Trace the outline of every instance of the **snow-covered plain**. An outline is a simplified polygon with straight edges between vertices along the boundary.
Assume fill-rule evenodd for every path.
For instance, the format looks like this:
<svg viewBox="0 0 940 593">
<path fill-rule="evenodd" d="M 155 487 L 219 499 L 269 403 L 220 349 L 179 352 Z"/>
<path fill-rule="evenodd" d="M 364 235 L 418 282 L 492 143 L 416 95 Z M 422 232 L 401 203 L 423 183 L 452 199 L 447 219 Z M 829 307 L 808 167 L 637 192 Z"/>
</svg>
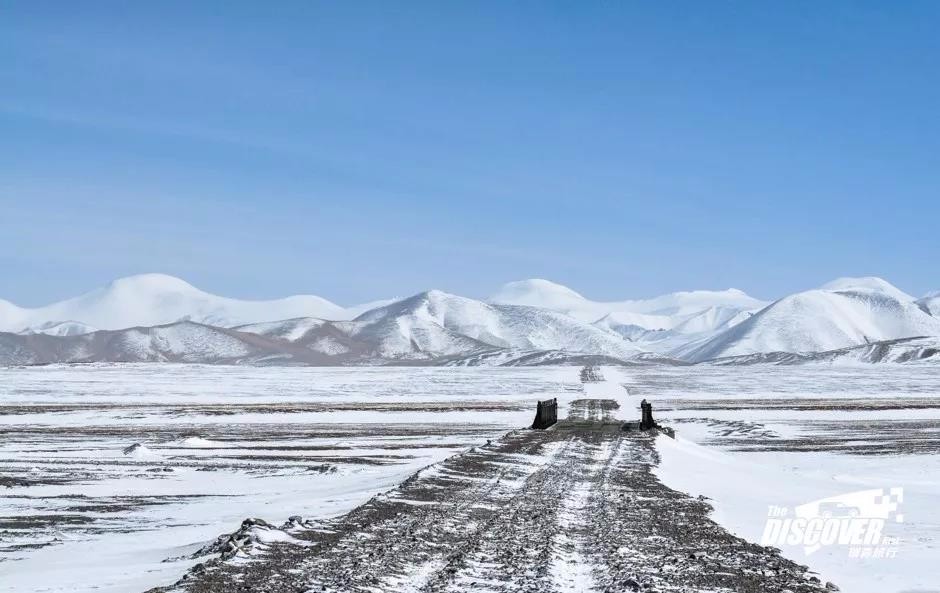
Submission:
<svg viewBox="0 0 940 593">
<path fill-rule="evenodd" d="M 280 524 L 290 516 L 325 517 L 347 512 L 377 493 L 389 489 L 416 470 L 530 422 L 535 400 L 560 395 L 578 396 L 577 368 L 488 370 L 415 368 L 405 369 L 254 368 L 187 365 L 90 365 L 0 369 L 0 554 L 0 592 L 133 592 L 176 581 L 195 560 L 187 557 L 221 533 L 233 531 L 245 517 L 257 516 Z M 125 454 L 123 450 L 137 443 L 144 445 Z"/>
<path fill-rule="evenodd" d="M 904 488 L 903 522 L 886 524 L 885 534 L 900 538 L 894 558 L 850 558 L 848 546 L 826 546 L 808 555 L 801 545 L 778 545 L 786 556 L 819 572 L 823 580 L 835 582 L 844 593 L 886 593 L 940 590 L 940 582 L 935 563 L 940 551 L 940 371 L 934 367 L 812 365 L 801 367 L 760 366 L 753 368 L 700 367 L 689 369 L 652 369 L 630 374 L 629 392 L 657 401 L 658 417 L 678 430 L 676 440 L 660 437 L 657 444 L 661 460 L 657 473 L 665 484 L 692 494 L 708 496 L 716 510 L 713 518 L 737 535 L 756 542 L 761 539 L 770 506 L 793 508 L 817 500 L 864 490 Z"/>
<path fill-rule="evenodd" d="M 291 515 L 322 518 L 346 512 L 425 466 L 531 421 L 535 400 L 559 396 L 563 418 L 568 402 L 581 397 L 618 399 L 621 418 L 636 417 L 640 399 L 653 401 L 658 419 L 677 428 L 677 441 L 661 440 L 659 474 L 667 486 L 713 498 L 716 520 L 748 539 L 759 540 L 769 505 L 792 506 L 821 498 L 873 487 L 904 487 L 906 522 L 896 525 L 901 542 L 896 559 L 848 559 L 844 549 L 825 549 L 807 557 L 801 548 L 784 548 L 785 555 L 806 564 L 850 593 L 881 593 L 938 588 L 932 560 L 940 549 L 940 375 L 934 367 L 889 365 L 773 367 L 648 367 L 603 369 L 607 382 L 581 385 L 577 367 L 499 368 L 276 368 L 141 364 L 61 366 L 0 369 L 0 592 L 51 591 L 138 591 L 174 581 L 194 562 L 189 556 L 217 535 L 234 530 L 245 517 L 256 516 L 278 524 Z M 590 583 L 589 574 L 581 571 L 573 586 Z"/>
</svg>

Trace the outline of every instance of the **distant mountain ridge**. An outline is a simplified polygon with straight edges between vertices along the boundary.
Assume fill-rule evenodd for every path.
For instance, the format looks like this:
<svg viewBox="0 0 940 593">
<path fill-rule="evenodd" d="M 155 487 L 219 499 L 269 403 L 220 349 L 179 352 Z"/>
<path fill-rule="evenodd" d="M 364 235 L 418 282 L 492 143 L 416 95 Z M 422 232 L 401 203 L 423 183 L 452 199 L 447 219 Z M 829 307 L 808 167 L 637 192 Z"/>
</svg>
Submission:
<svg viewBox="0 0 940 593">
<path fill-rule="evenodd" d="M 893 362 L 937 361 L 934 342 L 940 340 L 940 296 L 936 292 L 918 300 L 879 278 L 844 278 L 766 304 L 738 290 L 678 292 L 649 299 L 595 302 L 568 288 L 542 279 L 508 283 L 486 302 L 432 290 L 401 299 L 345 308 L 313 295 L 266 301 L 239 301 L 206 293 L 176 278 L 155 273 L 121 279 L 85 295 L 36 309 L 25 309 L 0 300 L 0 364 L 42 364 L 64 362 L 197 362 L 217 364 L 293 364 L 316 365 L 377 364 L 555 364 L 590 360 L 630 364 L 671 364 L 720 361 L 724 364 L 779 364 L 816 361 Z"/>
<path fill-rule="evenodd" d="M 55 336 L 43 334 L 31 334 L 27 335 L 0 333 L 0 363 L 7 365 L 30 365 L 64 363 L 118 362 L 171 362 L 217 364 L 290 364 L 319 365 L 330 364 L 329 357 L 285 342 L 272 340 L 253 334 L 185 321 L 161 326 L 131 328 L 120 330 L 102 330 L 78 336 Z"/>
<path fill-rule="evenodd" d="M 593 301 L 566 287 L 544 279 L 531 279 L 507 284 L 489 298 L 489 302 L 532 306 L 554 310 L 587 322 L 595 322 L 607 315 L 614 313 L 622 314 L 629 313 L 646 316 L 639 325 L 646 323 L 656 326 L 647 329 L 671 329 L 678 319 L 697 314 L 712 307 L 724 307 L 742 310 L 753 310 L 762 308 L 769 303 L 751 297 L 742 291 L 733 288 L 722 291 L 689 291 L 672 293 L 652 298 L 609 302 Z"/>
<path fill-rule="evenodd" d="M 689 291 L 672 293 L 648 299 L 601 302 L 591 300 L 564 286 L 542 279 L 532 279 L 506 284 L 490 298 L 490 302 L 528 305 L 551 309 L 571 316 L 616 334 L 644 349 L 662 353 L 667 353 L 679 346 L 704 337 L 742 320 L 768 304 L 734 288 L 721 291 Z"/>
<path fill-rule="evenodd" d="M 760 364 L 791 365 L 813 363 L 849 364 L 856 363 L 894 363 L 927 362 L 940 363 L 940 337 L 915 337 L 890 340 L 826 351 L 807 353 L 779 352 L 758 353 L 720 358 L 704 361 L 704 364 L 732 366 Z"/>
<path fill-rule="evenodd" d="M 0 333 L 0 364 L 23 365 L 88 362 L 195 362 L 213 364 L 290 364 L 313 365 L 424 363 L 429 364 L 541 364 L 594 357 L 621 363 L 643 351 L 634 346 L 591 325 L 551 311 L 521 306 L 496 306 L 433 290 L 368 312 L 350 321 L 330 321 L 308 318 L 250 324 L 231 329 L 184 321 L 160 326 L 98 331 L 82 335 L 58 335 Z"/>
<path fill-rule="evenodd" d="M 494 305 L 438 291 L 428 291 L 366 312 L 352 321 L 331 322 L 309 319 L 298 319 L 281 322 L 239 326 L 238 330 L 287 340 L 325 353 L 329 352 L 377 360 L 430 360 L 451 357 L 463 357 L 498 351 L 505 353 L 559 351 L 600 355 L 620 359 L 630 358 L 644 350 L 598 328 L 552 311 L 522 306 Z"/>
<path fill-rule="evenodd" d="M 354 307 L 347 309 L 318 296 L 303 295 L 268 301 L 246 301 L 217 296 L 200 290 L 178 278 L 162 274 L 144 274 L 115 280 L 106 286 L 80 296 L 39 308 L 22 308 L 5 301 L 0 301 L 0 331 L 34 333 L 46 333 L 41 328 L 65 322 L 79 323 L 91 328 L 115 330 L 138 326 L 155 326 L 187 320 L 224 327 L 247 323 L 281 320 L 294 317 L 315 317 L 329 319 L 350 319 L 365 309 Z"/>
<path fill-rule="evenodd" d="M 908 295 L 889 285 L 884 285 L 865 281 L 853 284 L 844 280 L 834 284 L 784 297 L 740 323 L 709 337 L 677 347 L 670 354 L 691 361 L 698 361 L 759 353 L 780 352 L 803 353 L 821 352 L 904 338 L 924 336 L 940 336 L 940 319 L 927 312 Z"/>
</svg>

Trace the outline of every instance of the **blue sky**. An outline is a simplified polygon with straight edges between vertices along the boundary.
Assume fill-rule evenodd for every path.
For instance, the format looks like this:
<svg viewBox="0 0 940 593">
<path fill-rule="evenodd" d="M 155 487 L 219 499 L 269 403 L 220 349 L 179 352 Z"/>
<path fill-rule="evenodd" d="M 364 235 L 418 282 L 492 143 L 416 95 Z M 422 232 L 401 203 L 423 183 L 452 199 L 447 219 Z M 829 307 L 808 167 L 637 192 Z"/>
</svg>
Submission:
<svg viewBox="0 0 940 593">
<path fill-rule="evenodd" d="M 0 11 L 0 297 L 30 307 L 88 290 L 119 276 L 154 271 L 177 275 L 206 290 L 247 299 L 313 292 L 343 304 L 435 288 L 483 297 L 508 280 L 547 277 L 595 298 L 643 297 L 674 290 L 737 287 L 764 299 L 807 288 L 841 275 L 881 275 L 914 295 L 940 288 L 940 76 L 940 5 L 932 2 L 645 2 L 308 2 L 7 2 Z"/>
</svg>

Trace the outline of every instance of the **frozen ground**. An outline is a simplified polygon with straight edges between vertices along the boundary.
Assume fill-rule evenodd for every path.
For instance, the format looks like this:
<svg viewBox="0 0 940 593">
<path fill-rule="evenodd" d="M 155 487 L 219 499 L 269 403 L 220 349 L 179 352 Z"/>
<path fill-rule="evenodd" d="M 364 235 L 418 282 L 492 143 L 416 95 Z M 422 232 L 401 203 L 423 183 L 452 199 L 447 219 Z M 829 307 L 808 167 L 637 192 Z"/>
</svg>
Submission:
<svg viewBox="0 0 940 593">
<path fill-rule="evenodd" d="M 780 557 L 778 550 L 752 544 L 733 536 L 708 518 L 708 504 L 662 485 L 649 470 L 657 462 L 653 433 L 623 430 L 614 416 L 621 410 L 614 399 L 582 399 L 571 402 L 567 418 L 546 430 L 518 430 L 417 473 L 397 487 L 336 520 L 305 522 L 297 519 L 279 529 L 247 523 L 236 536 L 229 553 L 201 564 L 175 586 L 159 590 L 164 593 L 228 593 L 232 591 L 271 593 L 419 591 L 425 593 L 589 592 L 637 591 L 666 593 L 763 592 L 825 593 L 830 589 L 804 566 Z"/>
<path fill-rule="evenodd" d="M 787 557 L 809 565 L 849 593 L 940 592 L 936 561 L 940 556 L 940 368 L 934 366 L 862 365 L 855 367 L 822 366 L 791 367 L 652 369 L 630 374 L 628 388 L 633 395 L 655 399 L 662 418 L 677 429 L 677 440 L 660 438 L 656 446 L 662 459 L 656 473 L 670 487 L 710 497 L 716 509 L 714 518 L 740 536 L 751 541 L 760 541 L 771 505 L 790 508 L 817 500 L 869 489 L 903 488 L 902 523 L 887 522 L 885 534 L 899 538 L 893 558 L 850 558 L 850 546 L 825 546 L 808 554 L 802 545 L 779 545 Z"/>
<path fill-rule="evenodd" d="M 0 592 L 87 591 L 131 592 L 174 581 L 194 562 L 188 555 L 251 515 L 282 522 L 291 515 L 326 517 L 344 513 L 422 467 L 530 422 L 535 400 L 560 395 L 579 396 L 576 368 L 532 370 L 500 369 L 343 369 L 213 367 L 176 365 L 87 366 L 0 369 Z M 138 443 L 143 446 L 125 454 L 124 449 Z"/>
<path fill-rule="evenodd" d="M 319 520 L 338 518 L 422 468 L 530 423 L 535 400 L 559 396 L 562 418 L 570 411 L 603 421 L 605 408 L 569 406 L 581 398 L 615 400 L 623 417 L 635 417 L 642 397 L 654 402 L 658 417 L 677 428 L 679 440 L 658 442 L 659 475 L 667 487 L 711 497 L 717 521 L 751 542 L 760 539 L 769 505 L 791 506 L 860 489 L 904 487 L 904 522 L 893 527 L 901 539 L 896 559 L 849 559 L 845 549 L 822 549 L 807 557 L 802 548 L 783 546 L 785 555 L 814 569 L 849 593 L 940 590 L 934 567 L 940 533 L 940 465 L 940 368 L 882 365 L 856 367 L 723 367 L 602 369 L 608 381 L 581 384 L 578 368 L 264 368 L 169 365 L 107 365 L 0 369 L 0 591 L 136 591 L 175 581 L 194 562 L 190 555 L 221 533 L 233 531 L 245 517 L 257 516 L 279 524 L 292 514 Z M 584 544 L 599 522 L 588 492 L 598 484 L 619 493 L 636 470 L 623 465 L 637 445 L 615 448 L 593 438 L 556 450 L 550 447 L 531 460 L 558 459 L 542 480 L 551 495 L 552 523 L 565 529 L 544 531 L 553 556 L 540 578 L 548 590 L 584 590 L 607 583 L 584 564 L 597 564 L 599 546 Z M 417 562 L 400 584 L 441 574 L 433 562 Z M 465 574 L 489 566 L 470 557 Z M 494 539 L 495 553 L 510 540 Z M 525 463 L 506 472 L 529 471 Z M 513 505 L 535 504 L 523 496 Z"/>
</svg>

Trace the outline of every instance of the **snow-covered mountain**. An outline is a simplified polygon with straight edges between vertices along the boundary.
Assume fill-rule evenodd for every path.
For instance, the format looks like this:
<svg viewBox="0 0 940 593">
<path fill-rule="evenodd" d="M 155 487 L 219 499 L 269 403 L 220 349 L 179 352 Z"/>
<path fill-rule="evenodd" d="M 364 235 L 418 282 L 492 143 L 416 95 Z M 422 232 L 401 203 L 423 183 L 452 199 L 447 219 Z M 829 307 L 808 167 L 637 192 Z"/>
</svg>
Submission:
<svg viewBox="0 0 940 593">
<path fill-rule="evenodd" d="M 72 321 L 64 321 L 62 322 L 48 322 L 35 326 L 26 328 L 18 333 L 25 335 L 34 334 L 41 334 L 59 336 L 71 336 L 88 334 L 98 330 L 89 325 L 80 322 Z"/>
<path fill-rule="evenodd" d="M 522 305 L 544 308 L 562 312 L 577 318 L 584 308 L 593 304 L 584 297 L 568 287 L 543 279 L 529 279 L 507 283 L 488 299 L 490 303 Z M 591 313 L 581 321 L 592 321 L 600 317 Z"/>
<path fill-rule="evenodd" d="M 940 318 L 940 291 L 936 292 L 932 292 L 916 302 L 922 309 L 934 316 Z"/>
<path fill-rule="evenodd" d="M 767 305 L 737 290 L 680 292 L 651 299 L 602 303 L 588 300 L 571 289 L 540 279 L 507 284 L 488 303 L 434 290 L 396 301 L 383 301 L 345 309 L 318 297 L 294 297 L 272 301 L 243 301 L 207 294 L 177 278 L 152 274 L 122 279 L 92 293 L 37 309 L 24 309 L 0 300 L 0 353 L 0 364 L 38 364 L 56 362 L 138 361 L 275 364 L 543 364 L 592 360 L 636 364 L 675 364 L 679 361 L 802 362 L 821 360 L 894 361 L 937 360 L 935 346 L 940 340 L 940 293 L 917 300 L 880 278 L 841 278 L 816 289 L 790 295 Z"/>
<path fill-rule="evenodd" d="M 671 352 L 675 356 L 692 361 L 699 361 L 724 357 L 777 352 L 800 353 L 829 351 L 889 340 L 922 336 L 940 336 L 940 319 L 927 314 L 910 296 L 880 279 L 864 278 L 860 279 L 840 279 L 821 288 L 784 297 L 744 321 L 710 337 L 678 347 Z"/>
<path fill-rule="evenodd" d="M 371 310 L 349 322 L 329 322 L 313 319 L 295 319 L 282 322 L 239 326 L 238 330 L 286 340 L 326 354 L 367 357 L 385 360 L 424 360 L 475 355 L 497 351 L 525 352 L 558 351 L 601 355 L 624 360 L 639 353 L 643 350 L 610 333 L 557 312 L 525 306 L 496 305 L 433 290 Z"/>
<path fill-rule="evenodd" d="M 632 356 L 644 350 L 593 326 L 558 312 L 528 306 L 490 304 L 438 291 L 432 290 L 392 304 L 369 311 L 354 320 L 359 326 L 353 335 L 377 343 L 383 355 L 408 355 L 425 351 L 452 354 L 466 351 L 475 342 L 483 348 L 502 348 L 539 351 L 552 350 L 597 354 L 621 358 Z"/>
<path fill-rule="evenodd" d="M 621 313 L 613 313 L 606 316 L 593 325 L 608 329 L 650 351 L 662 354 L 668 354 L 674 350 L 687 344 L 704 340 L 749 318 L 755 312 L 728 307 L 711 307 L 701 312 L 676 319 L 671 329 L 661 329 L 651 330 L 637 325 L 623 323 L 624 319 L 631 320 L 637 314 Z"/>
<path fill-rule="evenodd" d="M 328 319 L 349 319 L 362 312 L 362 306 L 345 309 L 319 296 L 295 296 L 269 301 L 249 301 L 226 298 L 204 292 L 177 278 L 161 274 L 144 274 L 115 280 L 106 286 L 75 298 L 37 308 L 22 308 L 5 301 L 0 301 L 0 331 L 16 332 L 47 333 L 41 329 L 66 322 L 77 323 L 99 329 L 120 329 L 138 326 L 156 326 L 187 320 L 222 327 L 300 317 L 316 317 Z"/>
<path fill-rule="evenodd" d="M 188 321 L 159 326 L 99 331 L 78 336 L 0 333 L 0 364 L 39 364 L 65 362 L 176 362 L 274 364 L 363 364 L 420 361 L 431 364 L 459 364 L 461 360 L 486 359 L 488 364 L 526 364 L 525 357 L 537 354 L 528 364 L 542 364 L 549 359 L 560 363 L 570 357 L 599 357 L 619 362 L 643 352 L 634 345 L 600 329 L 556 312 L 524 306 L 493 305 L 437 291 L 430 291 L 368 311 L 352 321 L 327 321 L 310 317 L 245 325 L 230 330 Z"/>
<path fill-rule="evenodd" d="M 594 324 L 595 326 L 617 335 L 647 350 L 664 353 L 689 342 L 703 339 L 744 320 L 768 303 L 753 298 L 739 290 L 677 292 L 649 299 L 608 302 L 592 301 L 564 286 L 543 279 L 531 279 L 507 284 L 489 299 L 495 303 L 521 304 L 551 309 Z"/>
<path fill-rule="evenodd" d="M 623 315 L 628 313 L 641 314 L 628 323 L 651 329 L 672 329 L 690 317 L 713 308 L 721 308 L 745 311 L 760 309 L 768 303 L 753 298 L 736 288 L 722 291 L 689 291 L 672 293 L 649 299 L 600 302 L 590 300 L 567 287 L 542 279 L 530 279 L 506 284 L 488 299 L 491 303 L 525 305 L 549 309 L 569 315 L 583 321 L 594 322 L 612 313 Z"/>
<path fill-rule="evenodd" d="M 219 364 L 329 364 L 327 358 L 309 350 L 281 341 L 273 340 L 257 335 L 185 321 L 156 327 L 142 327 L 119 330 L 104 330 L 77 336 L 58 336 L 42 334 L 25 335 L 0 332 L 0 364 L 14 365 L 89 362 L 181 362 Z"/>
<path fill-rule="evenodd" d="M 823 290 L 834 291 L 870 290 L 886 294 L 900 301 L 908 302 L 916 300 L 912 296 L 894 286 L 882 278 L 868 276 L 870 277 L 844 277 L 828 282 L 819 288 Z"/>
<path fill-rule="evenodd" d="M 231 328 L 238 331 L 247 332 L 292 342 L 300 341 L 306 336 L 330 323 L 323 319 L 307 317 L 242 325 Z"/>
<path fill-rule="evenodd" d="M 752 354 L 715 359 L 706 364 L 725 366 L 759 364 L 788 365 L 814 363 L 848 364 L 857 363 L 869 364 L 876 363 L 940 363 L 940 337 L 922 337 L 920 338 L 906 338 L 878 342 L 829 351 L 805 353 L 778 352 Z"/>
</svg>

